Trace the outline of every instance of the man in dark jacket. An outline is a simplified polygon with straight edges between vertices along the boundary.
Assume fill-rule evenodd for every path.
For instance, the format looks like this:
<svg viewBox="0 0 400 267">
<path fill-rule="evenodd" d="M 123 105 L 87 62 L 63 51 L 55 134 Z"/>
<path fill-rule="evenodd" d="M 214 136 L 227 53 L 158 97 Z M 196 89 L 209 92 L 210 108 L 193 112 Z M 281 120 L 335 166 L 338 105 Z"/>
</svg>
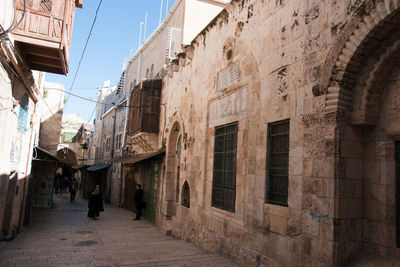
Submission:
<svg viewBox="0 0 400 267">
<path fill-rule="evenodd" d="M 135 219 L 132 220 L 140 220 L 140 218 L 142 214 L 142 210 L 144 207 L 144 203 L 143 199 L 144 193 L 142 189 L 140 184 L 137 184 L 136 188 L 136 192 L 134 198 L 135 201 L 136 215 Z"/>
</svg>

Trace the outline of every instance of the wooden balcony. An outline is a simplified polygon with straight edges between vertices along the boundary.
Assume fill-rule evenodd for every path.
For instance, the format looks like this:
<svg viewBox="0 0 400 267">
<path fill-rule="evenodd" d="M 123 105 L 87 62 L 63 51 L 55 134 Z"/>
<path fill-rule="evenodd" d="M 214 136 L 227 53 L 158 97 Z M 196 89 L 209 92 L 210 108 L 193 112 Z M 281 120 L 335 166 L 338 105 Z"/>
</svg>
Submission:
<svg viewBox="0 0 400 267">
<path fill-rule="evenodd" d="M 22 54 L 31 69 L 41 71 L 60 74 L 68 74 L 68 64 L 74 19 L 75 7 L 82 8 L 82 0 L 26 0 L 26 11 L 23 20 L 17 28 L 12 33 L 17 48 Z M 17 9 L 16 22 L 22 16 L 24 5 L 22 0 L 17 0 Z"/>
<path fill-rule="evenodd" d="M 160 104 L 161 99 L 162 81 L 161 79 L 148 79 L 150 80 L 141 81 L 139 85 L 135 87 L 130 97 L 129 110 L 128 131 L 129 135 L 134 135 L 138 133 L 153 133 L 158 134 L 159 128 Z"/>
</svg>

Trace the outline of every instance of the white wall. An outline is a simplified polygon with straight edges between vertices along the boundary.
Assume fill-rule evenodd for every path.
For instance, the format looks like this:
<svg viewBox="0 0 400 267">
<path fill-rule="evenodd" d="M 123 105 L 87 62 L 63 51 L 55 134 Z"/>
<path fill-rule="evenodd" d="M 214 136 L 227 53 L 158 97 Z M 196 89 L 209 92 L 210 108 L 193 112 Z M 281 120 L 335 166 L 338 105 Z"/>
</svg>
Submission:
<svg viewBox="0 0 400 267">
<path fill-rule="evenodd" d="M 184 25 L 183 40 L 183 44 L 190 44 L 195 37 L 221 12 L 226 3 L 228 3 L 231 1 L 216 1 L 194 0 L 186 0 L 185 7 Z"/>
<path fill-rule="evenodd" d="M 14 0 L 1 0 L 0 3 L 0 25 L 4 30 L 8 29 L 11 25 L 13 21 L 14 13 L 15 11 Z"/>
</svg>

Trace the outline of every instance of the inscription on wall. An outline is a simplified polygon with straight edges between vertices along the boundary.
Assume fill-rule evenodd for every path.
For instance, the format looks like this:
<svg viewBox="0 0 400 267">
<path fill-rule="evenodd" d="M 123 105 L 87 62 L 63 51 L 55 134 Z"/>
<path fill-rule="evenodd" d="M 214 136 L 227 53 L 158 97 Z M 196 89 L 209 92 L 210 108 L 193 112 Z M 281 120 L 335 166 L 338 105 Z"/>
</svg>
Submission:
<svg viewBox="0 0 400 267">
<path fill-rule="evenodd" d="M 209 109 L 210 118 L 209 123 L 209 128 L 214 127 L 220 125 L 226 124 L 240 119 L 246 117 L 247 93 L 247 89 L 243 89 L 235 93 L 225 97 L 210 104 Z"/>
</svg>

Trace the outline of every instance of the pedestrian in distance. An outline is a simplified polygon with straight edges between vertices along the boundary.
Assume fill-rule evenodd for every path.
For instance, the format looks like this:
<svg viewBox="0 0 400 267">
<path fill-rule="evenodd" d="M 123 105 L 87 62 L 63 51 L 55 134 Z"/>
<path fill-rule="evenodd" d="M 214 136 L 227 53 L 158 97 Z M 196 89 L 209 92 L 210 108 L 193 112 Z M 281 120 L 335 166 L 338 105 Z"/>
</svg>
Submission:
<svg viewBox="0 0 400 267">
<path fill-rule="evenodd" d="M 96 185 L 96 187 L 94 191 L 90 194 L 89 199 L 88 206 L 89 210 L 87 216 L 88 217 L 93 219 L 94 221 L 100 214 L 100 212 L 104 211 L 101 194 L 100 187 L 99 185 Z"/>
<path fill-rule="evenodd" d="M 70 185 L 69 189 L 70 193 L 70 203 L 75 202 L 75 197 L 76 193 L 78 190 L 78 183 L 76 179 L 74 178 Z"/>
<path fill-rule="evenodd" d="M 136 192 L 134 198 L 135 202 L 136 216 L 133 220 L 140 220 L 142 213 L 142 209 L 145 208 L 145 203 L 143 200 L 144 193 L 142 189 L 140 184 L 137 184 L 136 187 Z"/>
<path fill-rule="evenodd" d="M 55 175 L 54 181 L 55 180 L 54 184 L 55 188 L 55 194 L 57 195 L 58 193 L 62 194 L 60 187 L 61 189 L 61 182 L 63 179 L 63 172 L 61 167 L 59 167 L 56 172 Z"/>
</svg>

